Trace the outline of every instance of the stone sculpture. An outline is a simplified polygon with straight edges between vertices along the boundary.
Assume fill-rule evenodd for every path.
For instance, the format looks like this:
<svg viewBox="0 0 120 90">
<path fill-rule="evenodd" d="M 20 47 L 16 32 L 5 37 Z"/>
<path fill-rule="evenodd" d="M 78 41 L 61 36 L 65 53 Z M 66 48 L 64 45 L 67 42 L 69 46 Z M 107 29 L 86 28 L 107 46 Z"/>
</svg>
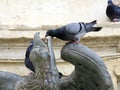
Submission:
<svg viewBox="0 0 120 90">
<path fill-rule="evenodd" d="M 80 44 L 69 43 L 69 44 L 64 45 L 63 49 L 61 51 L 61 58 L 66 61 L 69 62 L 75 66 L 75 70 L 69 76 L 65 78 L 59 79 L 59 76 L 58 71 L 56 67 L 54 54 L 52 46 L 52 42 L 51 38 L 48 38 L 48 45 L 45 44 L 40 38 L 38 33 L 36 33 L 34 37 L 33 42 L 35 43 L 32 50 L 30 54 L 30 59 L 35 68 L 35 73 L 33 73 L 29 75 L 23 77 L 9 72 L 5 72 L 1 71 L 0 74 L 0 90 L 114 90 L 113 85 L 111 78 L 103 61 L 96 53 L 87 47 Z"/>
</svg>

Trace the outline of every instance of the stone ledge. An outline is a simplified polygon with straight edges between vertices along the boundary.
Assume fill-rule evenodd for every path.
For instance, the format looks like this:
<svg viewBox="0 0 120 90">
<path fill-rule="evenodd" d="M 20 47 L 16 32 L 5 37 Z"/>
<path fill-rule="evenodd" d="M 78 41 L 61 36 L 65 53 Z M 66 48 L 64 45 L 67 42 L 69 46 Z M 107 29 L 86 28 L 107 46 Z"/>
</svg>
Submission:
<svg viewBox="0 0 120 90">
<path fill-rule="evenodd" d="M 5 30 L 18 31 L 22 31 L 35 30 L 45 30 L 58 28 L 67 24 L 70 24 L 68 23 L 64 24 L 54 25 L 41 25 L 34 27 L 26 25 L 4 25 L 0 24 L 0 30 Z M 103 27 L 110 27 L 119 28 L 120 26 L 120 22 L 113 22 L 105 21 L 103 22 L 99 22 L 94 26 Z M 71 22 L 69 23 L 73 23 L 75 22 Z"/>
<path fill-rule="evenodd" d="M 41 38 L 45 38 L 45 35 L 46 31 L 41 30 L 31 31 L 33 30 L 29 31 L 15 31 L 5 30 L 1 30 L 0 33 L 0 39 L 9 39 L 24 38 L 33 38 L 35 32 L 40 32 L 40 36 Z M 104 37 L 107 36 L 105 37 L 110 36 L 119 36 L 120 34 L 120 29 L 102 29 L 101 31 L 97 32 L 92 32 L 88 33 L 83 37 Z"/>
<path fill-rule="evenodd" d="M 21 37 L 28 38 L 33 38 L 34 33 L 36 32 L 40 32 L 41 34 L 41 38 L 44 38 L 45 36 L 46 31 L 50 29 L 54 29 L 59 27 L 64 25 L 42 25 L 37 27 L 33 27 L 22 25 L 0 25 L 0 38 L 6 39 L 13 38 L 23 38 Z M 99 23 L 95 26 L 102 26 L 103 28 L 102 30 L 96 33 L 97 32 L 91 32 L 85 35 L 85 37 L 98 37 L 113 36 L 119 36 L 120 34 L 120 28 L 119 30 L 120 26 L 120 22 L 115 22 L 117 23 L 111 22 L 107 22 L 103 23 Z"/>
<path fill-rule="evenodd" d="M 86 37 L 82 39 L 81 39 L 80 43 L 82 43 L 86 46 L 87 46 L 95 51 L 101 56 L 105 55 L 104 56 L 104 57 L 109 58 L 111 58 L 106 56 L 110 55 L 109 56 L 111 55 L 115 57 L 115 56 L 111 54 L 115 54 L 120 53 L 119 48 L 120 50 L 119 46 L 120 40 L 120 36 L 111 36 L 109 37 Z M 0 39 L 0 50 L 1 48 L 0 55 L 0 59 L 2 60 L 6 59 L 7 60 L 19 60 L 19 59 L 23 60 L 25 57 L 25 53 L 26 49 L 29 44 L 29 43 L 31 40 L 32 39 L 24 38 L 17 38 L 13 39 Z M 60 57 L 60 51 L 63 46 L 66 43 L 63 41 L 58 39 L 54 39 L 53 41 L 53 45 L 55 53 L 56 59 L 58 59 L 59 61 Z"/>
<path fill-rule="evenodd" d="M 95 25 L 99 27 L 104 27 L 104 28 L 108 27 L 115 28 L 120 28 L 120 22 L 113 22 L 106 21 L 102 22 L 97 22 L 99 23 Z"/>
<path fill-rule="evenodd" d="M 120 66 L 118 64 L 114 69 L 115 74 L 119 79 L 120 82 Z"/>
<path fill-rule="evenodd" d="M 102 55 L 101 54 L 101 58 L 103 58 L 105 60 L 116 59 L 120 59 L 120 53 L 112 53 L 114 54 Z"/>
<path fill-rule="evenodd" d="M 45 31 L 15 31 L 5 30 L 1 30 L 0 33 L 0 38 L 3 39 L 10 39 L 23 38 L 33 38 L 33 37 L 35 33 L 36 32 L 40 32 L 40 37 L 43 38 L 45 37 Z"/>
<path fill-rule="evenodd" d="M 100 56 L 103 60 L 107 60 L 116 59 L 120 58 L 120 53 L 114 53 L 112 54 L 104 55 L 100 55 Z M 3 58 L 5 59 L 1 58 L 0 59 L 0 63 L 5 63 L 6 61 L 6 63 L 10 62 L 11 63 L 16 63 L 14 62 L 19 63 L 24 62 L 24 59 L 17 59 L 19 58 L 13 59 L 9 59 Z M 58 62 L 67 62 L 61 59 L 62 58 L 57 58 L 56 61 L 56 62 L 60 63 Z"/>
<path fill-rule="evenodd" d="M 39 30 L 45 30 L 58 28 L 59 27 L 64 25 L 42 25 L 35 27 L 33 27 L 25 25 L 0 25 L 0 30 L 4 30 L 17 31 L 25 31 L 34 30 L 32 31 L 36 30 L 34 31 Z"/>
</svg>

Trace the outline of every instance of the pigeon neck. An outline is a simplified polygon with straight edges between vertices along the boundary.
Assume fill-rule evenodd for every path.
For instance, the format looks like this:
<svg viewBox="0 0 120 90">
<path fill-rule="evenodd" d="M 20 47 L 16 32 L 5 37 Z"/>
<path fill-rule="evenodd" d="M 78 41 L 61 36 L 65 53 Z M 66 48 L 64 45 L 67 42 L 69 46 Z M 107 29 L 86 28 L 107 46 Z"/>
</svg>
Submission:
<svg viewBox="0 0 120 90">
<path fill-rule="evenodd" d="M 87 33 L 87 31 L 85 23 L 81 22 L 83 23 L 79 23 L 80 26 L 79 33 L 82 29 L 83 27 Z"/>
</svg>

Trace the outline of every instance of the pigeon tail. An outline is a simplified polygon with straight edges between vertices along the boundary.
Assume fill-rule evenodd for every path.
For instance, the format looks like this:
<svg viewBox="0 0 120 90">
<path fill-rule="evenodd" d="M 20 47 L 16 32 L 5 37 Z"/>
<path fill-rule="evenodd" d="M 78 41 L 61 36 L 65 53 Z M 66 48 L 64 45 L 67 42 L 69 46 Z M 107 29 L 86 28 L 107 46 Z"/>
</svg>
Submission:
<svg viewBox="0 0 120 90">
<path fill-rule="evenodd" d="M 93 27 L 96 23 L 97 25 L 97 20 L 95 20 L 89 23 L 86 23 L 86 32 L 97 31 L 99 31 L 103 28 L 101 27 Z"/>
<path fill-rule="evenodd" d="M 89 23 L 86 23 L 86 32 L 95 31 L 100 31 L 102 27 L 93 27 L 97 22 L 97 20 L 95 20 Z"/>
<path fill-rule="evenodd" d="M 89 23 L 96 24 L 97 22 L 97 20 L 95 20 Z"/>
<path fill-rule="evenodd" d="M 88 31 L 86 32 L 95 31 L 96 32 L 101 30 L 103 28 L 101 27 L 93 27 Z"/>
<path fill-rule="evenodd" d="M 97 20 L 95 20 L 89 23 L 86 23 L 86 29 L 89 29 L 90 28 L 97 23 Z"/>
</svg>

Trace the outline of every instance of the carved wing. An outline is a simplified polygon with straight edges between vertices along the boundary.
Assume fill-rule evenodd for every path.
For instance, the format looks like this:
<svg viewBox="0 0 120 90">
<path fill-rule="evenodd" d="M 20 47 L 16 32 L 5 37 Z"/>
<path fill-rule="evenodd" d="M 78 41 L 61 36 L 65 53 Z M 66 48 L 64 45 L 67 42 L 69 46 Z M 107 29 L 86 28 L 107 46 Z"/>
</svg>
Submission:
<svg viewBox="0 0 120 90">
<path fill-rule="evenodd" d="M 22 76 L 17 75 L 9 72 L 6 72 L 0 71 L 0 90 L 14 90 L 14 88 L 16 84 L 16 82 L 22 79 Z"/>
<path fill-rule="evenodd" d="M 120 15 L 120 6 L 115 5 L 114 8 L 114 10 L 115 14 Z"/>
<path fill-rule="evenodd" d="M 112 81 L 110 76 L 104 63 L 102 59 L 93 51 L 85 46 L 84 46 L 80 44 L 66 44 L 63 48 L 61 52 L 61 58 L 66 61 L 67 61 L 74 65 L 75 69 L 71 75 L 70 75 L 66 78 L 61 80 L 60 83 L 60 90 L 114 90 L 113 87 Z"/>
</svg>

